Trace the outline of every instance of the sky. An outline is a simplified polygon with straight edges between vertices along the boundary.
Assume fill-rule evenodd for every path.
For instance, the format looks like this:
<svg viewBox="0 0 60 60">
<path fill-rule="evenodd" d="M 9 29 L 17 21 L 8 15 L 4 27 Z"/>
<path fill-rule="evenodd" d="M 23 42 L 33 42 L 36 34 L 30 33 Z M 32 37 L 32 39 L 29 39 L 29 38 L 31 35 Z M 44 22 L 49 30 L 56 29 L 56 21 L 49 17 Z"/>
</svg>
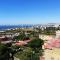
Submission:
<svg viewBox="0 0 60 60">
<path fill-rule="evenodd" d="M 0 25 L 11 24 L 40 24 L 53 23 L 60 23 L 60 0 L 0 0 Z"/>
</svg>

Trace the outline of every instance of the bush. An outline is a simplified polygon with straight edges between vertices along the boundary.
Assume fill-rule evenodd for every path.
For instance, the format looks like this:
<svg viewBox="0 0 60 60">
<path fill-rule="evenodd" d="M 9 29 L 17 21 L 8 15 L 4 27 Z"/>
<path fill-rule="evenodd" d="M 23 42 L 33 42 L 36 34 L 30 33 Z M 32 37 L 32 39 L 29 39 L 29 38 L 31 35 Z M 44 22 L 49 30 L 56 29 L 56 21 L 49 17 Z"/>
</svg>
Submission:
<svg viewBox="0 0 60 60">
<path fill-rule="evenodd" d="M 8 60 L 9 58 L 9 52 L 7 51 L 8 49 L 5 45 L 1 44 L 0 45 L 0 60 Z"/>
<path fill-rule="evenodd" d="M 40 48 L 42 49 L 42 44 L 43 46 L 44 42 L 43 40 L 38 38 L 39 39 L 33 39 L 30 43 L 29 41 L 28 46 L 35 49 Z"/>
<path fill-rule="evenodd" d="M 25 47 L 24 50 L 19 52 L 14 55 L 21 60 L 31 60 L 32 49 L 28 47 Z"/>
</svg>

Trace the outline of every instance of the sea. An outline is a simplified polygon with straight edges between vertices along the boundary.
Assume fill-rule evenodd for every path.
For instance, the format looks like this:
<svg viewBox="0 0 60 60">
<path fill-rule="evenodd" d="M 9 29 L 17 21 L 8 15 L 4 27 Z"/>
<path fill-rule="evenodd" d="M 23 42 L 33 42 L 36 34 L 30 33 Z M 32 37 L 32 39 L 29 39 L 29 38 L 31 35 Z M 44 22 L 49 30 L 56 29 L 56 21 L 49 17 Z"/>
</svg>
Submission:
<svg viewBox="0 0 60 60">
<path fill-rule="evenodd" d="M 0 25 L 0 31 L 1 31 L 9 29 L 21 28 L 32 28 L 33 25 Z"/>
</svg>

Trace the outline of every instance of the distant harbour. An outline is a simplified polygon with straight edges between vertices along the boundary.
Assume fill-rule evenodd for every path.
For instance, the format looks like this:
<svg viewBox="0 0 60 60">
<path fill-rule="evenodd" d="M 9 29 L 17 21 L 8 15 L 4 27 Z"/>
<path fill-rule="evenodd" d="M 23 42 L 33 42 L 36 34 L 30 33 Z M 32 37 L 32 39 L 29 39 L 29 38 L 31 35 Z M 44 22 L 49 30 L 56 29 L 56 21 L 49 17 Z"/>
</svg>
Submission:
<svg viewBox="0 0 60 60">
<path fill-rule="evenodd" d="M 30 28 L 34 25 L 0 25 L 0 31 L 3 30 L 11 29 L 20 28 Z"/>
</svg>

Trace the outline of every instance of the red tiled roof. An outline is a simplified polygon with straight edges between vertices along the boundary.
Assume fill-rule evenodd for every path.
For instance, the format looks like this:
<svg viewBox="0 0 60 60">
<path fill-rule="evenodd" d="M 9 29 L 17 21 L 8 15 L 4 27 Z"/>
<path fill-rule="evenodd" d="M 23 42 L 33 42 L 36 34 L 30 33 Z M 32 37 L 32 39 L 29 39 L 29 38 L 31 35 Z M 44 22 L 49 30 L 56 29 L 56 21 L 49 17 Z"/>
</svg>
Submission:
<svg viewBox="0 0 60 60">
<path fill-rule="evenodd" d="M 32 40 L 26 40 L 24 41 L 20 41 L 16 42 L 16 45 L 21 46 L 25 45 Z"/>
</svg>

